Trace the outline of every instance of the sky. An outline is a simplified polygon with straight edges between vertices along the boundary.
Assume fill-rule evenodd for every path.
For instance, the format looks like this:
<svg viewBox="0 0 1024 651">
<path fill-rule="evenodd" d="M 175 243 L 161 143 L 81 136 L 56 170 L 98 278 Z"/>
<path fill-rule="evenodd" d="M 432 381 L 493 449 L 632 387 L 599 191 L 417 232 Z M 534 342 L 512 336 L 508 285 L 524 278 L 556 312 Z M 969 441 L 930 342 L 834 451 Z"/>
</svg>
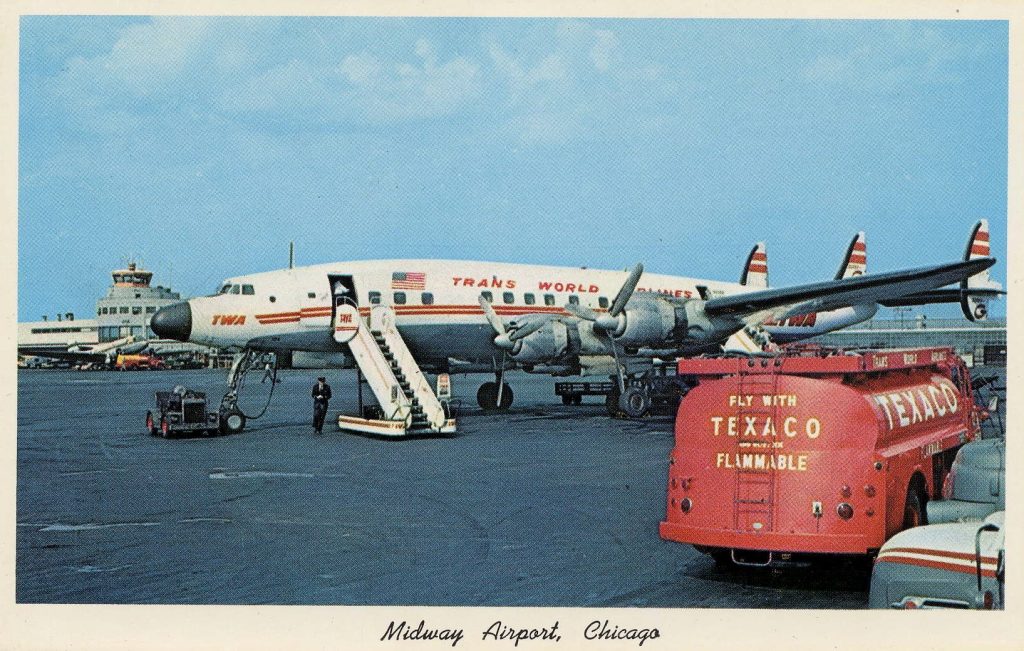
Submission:
<svg viewBox="0 0 1024 651">
<path fill-rule="evenodd" d="M 211 293 L 225 276 L 286 267 L 289 241 L 295 241 L 297 264 L 376 258 L 449 258 L 617 268 L 641 262 L 652 272 L 736 281 L 753 242 L 766 241 L 773 287 L 831 279 L 854 232 L 867 232 L 869 270 L 880 272 L 960 259 L 970 227 L 983 216 L 991 222 L 996 279 L 1006 284 L 1008 28 L 1006 22 L 562 19 L 35 17 L 21 19 L 20 64 L 18 320 L 70 311 L 90 317 L 110 281 L 109 272 L 133 257 L 155 273 L 154 281 L 190 295 Z M 948 307 L 927 309 L 928 315 L 957 315 Z M 1005 314 L 1005 302 L 996 302 L 990 313 Z"/>
</svg>

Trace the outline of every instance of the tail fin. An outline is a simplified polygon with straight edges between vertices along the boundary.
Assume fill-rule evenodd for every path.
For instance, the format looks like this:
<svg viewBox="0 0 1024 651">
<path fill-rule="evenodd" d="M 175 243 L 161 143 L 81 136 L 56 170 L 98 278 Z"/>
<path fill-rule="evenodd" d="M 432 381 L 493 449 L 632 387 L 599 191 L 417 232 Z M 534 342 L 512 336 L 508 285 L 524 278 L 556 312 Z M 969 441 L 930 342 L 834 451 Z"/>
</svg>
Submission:
<svg viewBox="0 0 1024 651">
<path fill-rule="evenodd" d="M 860 231 L 854 236 L 849 245 L 845 256 L 835 276 L 836 280 L 857 276 L 865 275 L 867 269 L 866 264 L 866 243 L 864 231 Z"/>
<path fill-rule="evenodd" d="M 758 242 L 753 248 L 748 256 L 740 278 L 740 284 L 755 289 L 764 289 L 768 287 L 768 261 L 764 242 Z"/>
<path fill-rule="evenodd" d="M 982 219 L 974 226 L 968 240 L 964 256 L 964 260 L 990 257 L 991 251 L 988 220 Z M 986 320 L 988 313 L 988 296 L 973 294 L 969 292 L 961 292 L 961 308 L 966 318 L 972 321 Z M 1001 290 L 1002 286 L 997 282 L 992 280 L 987 269 L 980 273 L 961 281 L 961 289 L 988 289 Z"/>
</svg>

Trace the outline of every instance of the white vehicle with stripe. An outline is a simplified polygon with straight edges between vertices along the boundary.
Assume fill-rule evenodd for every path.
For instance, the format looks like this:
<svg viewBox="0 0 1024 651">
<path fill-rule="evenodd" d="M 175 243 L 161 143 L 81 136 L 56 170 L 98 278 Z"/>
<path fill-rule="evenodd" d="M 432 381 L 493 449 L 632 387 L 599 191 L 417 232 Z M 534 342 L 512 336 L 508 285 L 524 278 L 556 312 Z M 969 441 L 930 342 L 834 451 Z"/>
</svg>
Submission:
<svg viewBox="0 0 1024 651">
<path fill-rule="evenodd" d="M 916 527 L 897 534 L 884 544 L 876 558 L 872 574 L 869 607 L 881 609 L 1004 609 L 1005 563 L 1004 510 L 989 515 L 983 522 L 960 522 Z"/>
</svg>

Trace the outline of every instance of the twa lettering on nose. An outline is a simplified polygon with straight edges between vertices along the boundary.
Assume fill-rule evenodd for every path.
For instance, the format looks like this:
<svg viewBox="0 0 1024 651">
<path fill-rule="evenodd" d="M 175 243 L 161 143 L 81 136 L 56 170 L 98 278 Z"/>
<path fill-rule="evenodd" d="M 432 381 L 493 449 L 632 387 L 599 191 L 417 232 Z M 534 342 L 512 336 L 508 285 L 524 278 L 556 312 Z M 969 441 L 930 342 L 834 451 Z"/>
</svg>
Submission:
<svg viewBox="0 0 1024 651">
<path fill-rule="evenodd" d="M 245 325 L 245 315 L 218 315 L 220 314 L 212 316 L 212 325 L 228 326 L 235 325 Z"/>
</svg>

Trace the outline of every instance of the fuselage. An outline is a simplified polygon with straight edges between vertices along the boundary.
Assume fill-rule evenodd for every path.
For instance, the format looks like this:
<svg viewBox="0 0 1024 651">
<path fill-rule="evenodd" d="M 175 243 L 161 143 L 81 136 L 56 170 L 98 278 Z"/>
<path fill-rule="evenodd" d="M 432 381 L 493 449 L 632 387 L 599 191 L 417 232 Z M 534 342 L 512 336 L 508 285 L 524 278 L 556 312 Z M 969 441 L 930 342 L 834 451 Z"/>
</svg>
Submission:
<svg viewBox="0 0 1024 651">
<path fill-rule="evenodd" d="M 374 305 L 390 306 L 395 310 L 397 327 L 420 363 L 443 366 L 449 360 L 482 363 L 492 361 L 499 352 L 493 344 L 494 332 L 485 319 L 479 301 L 482 294 L 490 300 L 496 313 L 509 322 L 528 314 L 547 314 L 570 317 L 563 306 L 573 302 L 600 312 L 607 310 L 629 271 L 449 260 L 370 260 L 333 263 L 231 277 L 225 280 L 218 294 L 189 300 L 190 322 L 186 340 L 218 347 L 250 347 L 268 350 L 296 350 L 331 353 L 344 352 L 344 345 L 334 342 L 331 325 L 335 295 L 339 292 L 357 305 L 364 317 Z M 743 284 L 644 272 L 636 293 L 654 293 L 678 299 L 708 299 L 752 291 Z M 766 329 L 787 339 L 804 338 L 864 320 L 863 312 L 850 308 L 766 325 Z"/>
</svg>

